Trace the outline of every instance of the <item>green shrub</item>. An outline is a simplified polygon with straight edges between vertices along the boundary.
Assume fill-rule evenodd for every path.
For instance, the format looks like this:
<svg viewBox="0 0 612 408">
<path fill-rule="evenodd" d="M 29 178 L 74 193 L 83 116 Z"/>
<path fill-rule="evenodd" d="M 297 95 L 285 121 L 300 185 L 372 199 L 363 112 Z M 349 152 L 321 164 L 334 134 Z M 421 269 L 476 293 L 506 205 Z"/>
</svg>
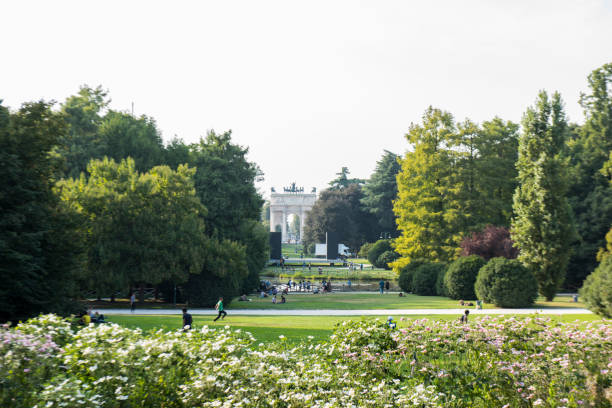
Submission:
<svg viewBox="0 0 612 408">
<path fill-rule="evenodd" d="M 358 253 L 359 258 L 364 258 L 364 259 L 368 257 L 369 250 L 371 249 L 374 244 L 375 243 L 364 243 L 361 247 Z"/>
<path fill-rule="evenodd" d="M 376 267 L 383 268 L 387 270 L 390 270 L 391 268 L 388 263 L 394 262 L 399 256 L 398 254 L 391 250 L 392 251 L 386 251 L 384 252 L 379 256 L 375 265 Z"/>
<path fill-rule="evenodd" d="M 425 263 L 417 268 L 414 274 L 412 284 L 414 293 L 421 295 L 436 295 L 436 285 L 438 274 L 443 273 L 445 265 L 441 263 Z"/>
<path fill-rule="evenodd" d="M 602 261 L 598 267 L 587 277 L 583 286 L 580 290 L 580 294 L 588 308 L 595 313 L 606 318 L 612 318 L 612 255 L 607 255 Z"/>
<path fill-rule="evenodd" d="M 492 258 L 492 259 L 480 269 L 476 280 L 475 289 L 477 297 L 488 303 L 492 303 L 500 307 L 524 307 L 532 305 L 537 297 L 538 290 L 536 278 L 532 272 L 521 264 L 518 260 L 502 258 Z"/>
<path fill-rule="evenodd" d="M 370 263 L 378 268 L 377 261 L 381 254 L 387 251 L 392 251 L 390 240 L 380 240 L 375 243 L 371 247 L 368 252 L 367 258 Z"/>
<path fill-rule="evenodd" d="M 410 293 L 414 292 L 413 283 L 414 274 L 417 269 L 425 263 L 424 261 L 420 260 L 415 260 L 403 266 L 399 271 L 399 276 L 398 283 L 401 289 L 406 292 Z"/>
<path fill-rule="evenodd" d="M 446 267 L 440 271 L 437 276 L 435 288 L 436 294 L 438 296 L 442 296 L 446 297 L 448 296 L 448 292 L 444 283 L 445 277 L 447 273 L 447 269 Z"/>
<path fill-rule="evenodd" d="M 476 299 L 476 295 L 474 287 L 479 270 L 487 263 L 481 256 L 474 255 L 461 257 L 450 264 L 444 279 L 444 285 L 446 289 L 448 297 L 458 300 L 460 299 L 471 300 Z"/>
</svg>

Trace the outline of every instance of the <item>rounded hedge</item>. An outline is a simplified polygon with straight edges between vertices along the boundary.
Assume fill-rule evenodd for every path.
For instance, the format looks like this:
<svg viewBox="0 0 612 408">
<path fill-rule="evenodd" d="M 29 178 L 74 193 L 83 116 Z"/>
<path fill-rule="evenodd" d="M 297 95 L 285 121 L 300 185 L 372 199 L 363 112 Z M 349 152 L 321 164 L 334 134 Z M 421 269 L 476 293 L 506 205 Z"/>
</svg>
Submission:
<svg viewBox="0 0 612 408">
<path fill-rule="evenodd" d="M 375 266 L 388 270 L 392 268 L 389 265 L 389 263 L 394 262 L 399 256 L 398 254 L 393 251 L 385 251 L 378 258 Z"/>
<path fill-rule="evenodd" d="M 461 257 L 450 264 L 444 278 L 444 285 L 447 292 L 447 296 L 453 299 L 457 299 L 472 300 L 476 299 L 476 295 L 474 287 L 479 271 L 486 263 L 484 259 L 476 255 Z"/>
<path fill-rule="evenodd" d="M 358 255 L 361 258 L 367 258 L 368 256 L 369 251 L 372 247 L 375 244 L 373 243 L 367 243 L 367 242 L 363 244 L 359 250 Z"/>
<path fill-rule="evenodd" d="M 612 254 L 604 258 L 600 264 L 586 279 L 583 286 L 579 292 L 588 308 L 588 309 L 601 316 L 608 318 L 612 318 Z"/>
<path fill-rule="evenodd" d="M 511 308 L 522 307 L 526 307 L 532 305 L 537 297 L 538 291 L 537 281 L 533 273 L 521 264 L 518 260 L 502 258 L 497 257 L 490 260 L 480 270 L 476 280 L 475 289 L 477 297 L 488 303 L 492 303 L 500 307 L 507 307 Z"/>
<path fill-rule="evenodd" d="M 402 290 L 408 293 L 414 292 L 413 283 L 413 279 L 415 271 L 426 262 L 419 260 L 415 260 L 403 266 L 402 266 L 399 272 L 398 284 Z"/>
<path fill-rule="evenodd" d="M 414 273 L 412 285 L 413 287 L 413 292 L 419 295 L 436 295 L 436 284 L 439 274 L 444 272 L 445 265 L 440 263 L 425 263 L 417 268 Z"/>
<path fill-rule="evenodd" d="M 375 243 L 371 247 L 368 252 L 368 256 L 367 257 L 369 262 L 373 265 L 380 268 L 384 266 L 379 266 L 377 262 L 379 257 L 386 251 L 392 251 L 391 244 L 389 240 L 380 240 Z"/>
</svg>

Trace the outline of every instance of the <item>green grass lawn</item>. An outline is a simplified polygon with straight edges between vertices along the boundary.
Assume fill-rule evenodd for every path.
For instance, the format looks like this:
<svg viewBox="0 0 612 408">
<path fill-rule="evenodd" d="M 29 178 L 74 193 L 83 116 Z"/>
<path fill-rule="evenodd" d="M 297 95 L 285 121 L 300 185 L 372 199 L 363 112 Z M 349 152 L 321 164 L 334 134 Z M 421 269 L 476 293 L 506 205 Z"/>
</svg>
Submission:
<svg viewBox="0 0 612 408">
<path fill-rule="evenodd" d="M 301 256 L 300 255 L 303 251 L 303 245 L 299 244 L 282 244 L 281 251 L 283 257 L 287 257 L 294 258 Z"/>
<path fill-rule="evenodd" d="M 317 264 L 312 264 L 310 272 L 307 266 L 287 266 L 284 270 L 276 266 L 270 266 L 265 268 L 260 274 L 263 280 L 266 277 L 278 277 L 284 280 L 290 277 L 297 279 L 304 279 L 319 282 L 323 279 L 327 279 L 331 278 L 343 281 L 350 279 L 354 281 L 361 280 L 376 280 L 381 278 L 391 280 L 397 279 L 397 275 L 394 271 L 377 268 L 372 269 L 369 267 L 363 270 L 358 268 L 349 272 L 348 267 L 338 267 L 322 266 L 322 274 L 319 276 Z"/>
<path fill-rule="evenodd" d="M 461 308 L 458 301 L 443 297 L 430 296 L 407 295 L 400 297 L 394 293 L 382 295 L 378 293 L 364 294 L 353 294 L 349 292 L 326 294 L 291 294 L 286 296 L 288 302 L 284 304 L 272 304 L 270 296 L 262 299 L 257 296 L 250 296 L 251 302 L 240 302 L 236 299 L 231 304 L 230 309 L 276 309 L 280 310 L 303 309 L 328 309 L 345 310 L 368 309 L 436 309 Z M 570 297 L 556 297 L 553 302 L 546 302 L 543 298 L 539 299 L 534 308 L 566 307 L 579 308 L 584 306 L 581 302 L 573 303 Z M 495 308 L 492 305 L 485 304 L 484 308 Z"/>
<path fill-rule="evenodd" d="M 328 338 L 332 333 L 335 325 L 346 320 L 372 320 L 378 318 L 386 321 L 387 316 L 368 316 L 360 317 L 352 316 L 348 317 L 338 316 L 236 316 L 229 314 L 225 320 L 220 320 L 213 322 L 213 316 L 194 316 L 194 329 L 206 325 L 213 327 L 223 327 L 227 325 L 234 329 L 239 329 L 250 332 L 256 338 L 256 342 L 269 342 L 278 340 L 281 335 L 285 336 L 289 342 L 309 341 L 308 336 L 312 336 L 314 342 L 322 341 Z M 180 315 L 173 316 L 147 315 L 123 315 L 119 316 L 109 316 L 107 320 L 130 328 L 140 328 L 146 331 L 162 329 L 163 330 L 173 330 L 180 329 L 182 322 Z M 404 321 L 396 316 L 396 320 L 399 328 L 405 326 L 407 320 L 427 318 L 432 320 L 443 321 L 458 319 L 456 315 L 415 315 L 403 317 Z M 593 321 L 601 319 L 595 315 L 563 315 L 561 316 L 546 316 L 556 321 L 571 322 L 576 320 L 585 321 Z M 481 317 L 473 317 L 472 320 L 476 320 Z"/>
<path fill-rule="evenodd" d="M 354 310 L 359 309 L 437 309 L 462 308 L 457 301 L 445 297 L 429 296 L 407 295 L 400 297 L 395 293 L 381 295 L 377 292 L 367 293 L 336 292 L 329 294 L 297 294 L 293 293 L 287 296 L 287 304 L 272 304 L 270 296 L 262 299 L 254 294 L 247 297 L 253 300 L 249 302 L 240 302 L 235 298 L 228 309 L 269 309 L 288 310 L 305 309 L 309 310 L 320 309 Z M 533 307 L 542 309 L 562 307 L 569 308 L 582 308 L 586 306 L 581 302 L 574 303 L 569 296 L 558 296 L 551 302 L 547 302 L 541 297 Z M 97 309 L 114 308 L 129 308 L 129 299 L 117 299 L 116 303 L 102 302 L 90 302 L 91 306 Z M 171 304 L 159 302 L 145 302 L 144 306 L 138 304 L 137 309 L 161 309 L 174 308 Z M 484 304 L 485 309 L 496 307 L 489 304 Z M 184 305 L 176 305 L 181 308 Z"/>
</svg>

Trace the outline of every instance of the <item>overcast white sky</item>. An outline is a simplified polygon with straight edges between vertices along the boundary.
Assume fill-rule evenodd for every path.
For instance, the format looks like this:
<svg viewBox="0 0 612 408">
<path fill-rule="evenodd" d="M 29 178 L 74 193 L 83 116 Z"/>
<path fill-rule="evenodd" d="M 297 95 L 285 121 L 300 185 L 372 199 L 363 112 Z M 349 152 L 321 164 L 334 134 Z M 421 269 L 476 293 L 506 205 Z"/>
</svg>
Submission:
<svg viewBox="0 0 612 408">
<path fill-rule="evenodd" d="M 418 121 L 428 104 L 451 111 L 457 119 L 487 120 L 496 115 L 519 122 L 524 108 L 533 102 L 539 89 L 558 90 L 563 94 L 570 120 L 582 122 L 582 113 L 577 103 L 580 91 L 586 91 L 586 76 L 595 68 L 612 60 L 612 1 L 533 1 L 288 1 L 22 1 L 4 1 L 0 6 L 2 45 L 0 49 L 0 100 L 13 109 L 23 102 L 42 98 L 63 101 L 83 84 L 100 85 L 109 90 L 113 109 L 129 110 L 133 101 L 136 114 L 154 116 L 166 141 L 176 135 L 191 143 L 210 130 L 232 130 L 235 141 L 250 148 L 250 159 L 258 163 L 266 175 L 260 189 L 267 194 L 271 185 L 279 188 L 294 181 L 306 188 L 324 188 L 343 165 L 349 167 L 352 176 L 367 178 L 385 149 L 401 154 L 409 147 L 404 137 L 410 123 Z"/>
</svg>

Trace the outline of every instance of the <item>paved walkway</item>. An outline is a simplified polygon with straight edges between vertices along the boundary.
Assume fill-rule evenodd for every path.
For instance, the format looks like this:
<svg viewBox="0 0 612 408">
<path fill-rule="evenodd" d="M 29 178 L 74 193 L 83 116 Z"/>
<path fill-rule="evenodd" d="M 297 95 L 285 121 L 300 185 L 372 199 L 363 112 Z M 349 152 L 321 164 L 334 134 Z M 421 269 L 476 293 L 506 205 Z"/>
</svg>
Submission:
<svg viewBox="0 0 612 408">
<path fill-rule="evenodd" d="M 461 315 L 466 308 L 448 309 L 379 309 L 357 310 L 319 309 L 310 310 L 300 309 L 287 310 L 261 309 L 231 309 L 226 309 L 229 315 L 256 315 L 279 316 L 351 316 L 374 315 Z M 526 314 L 557 315 L 586 314 L 593 314 L 589 310 L 581 308 L 547 308 L 541 309 L 529 308 L 527 309 L 485 309 L 481 310 L 469 309 L 471 315 L 489 314 L 494 315 Z M 178 315 L 182 314 L 181 309 L 138 309 L 132 313 L 127 309 L 99 309 L 100 312 L 106 315 Z M 212 309 L 189 309 L 189 313 L 193 315 L 217 315 L 216 311 Z"/>
</svg>

